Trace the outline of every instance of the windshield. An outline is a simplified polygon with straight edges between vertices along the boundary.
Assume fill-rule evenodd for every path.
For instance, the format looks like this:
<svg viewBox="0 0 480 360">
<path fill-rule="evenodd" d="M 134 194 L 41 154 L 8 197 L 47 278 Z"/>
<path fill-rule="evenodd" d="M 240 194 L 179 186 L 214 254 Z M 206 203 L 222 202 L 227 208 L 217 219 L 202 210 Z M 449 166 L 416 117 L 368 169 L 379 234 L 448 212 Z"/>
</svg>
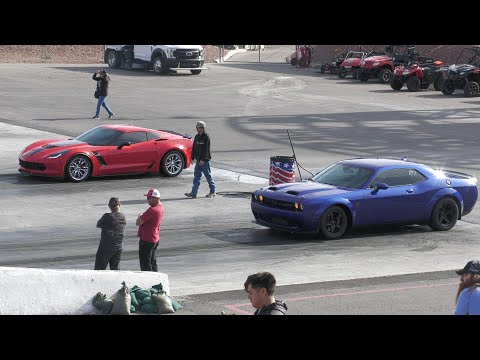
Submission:
<svg viewBox="0 0 480 360">
<path fill-rule="evenodd" d="M 112 129 L 101 127 L 96 127 L 76 137 L 74 140 L 85 142 L 93 146 L 105 146 L 112 145 L 117 137 L 123 133 L 119 131 Z"/>
<path fill-rule="evenodd" d="M 340 187 L 355 188 L 361 188 L 371 176 L 374 170 L 350 164 L 334 164 L 314 176 L 311 180 L 316 182 Z"/>
</svg>

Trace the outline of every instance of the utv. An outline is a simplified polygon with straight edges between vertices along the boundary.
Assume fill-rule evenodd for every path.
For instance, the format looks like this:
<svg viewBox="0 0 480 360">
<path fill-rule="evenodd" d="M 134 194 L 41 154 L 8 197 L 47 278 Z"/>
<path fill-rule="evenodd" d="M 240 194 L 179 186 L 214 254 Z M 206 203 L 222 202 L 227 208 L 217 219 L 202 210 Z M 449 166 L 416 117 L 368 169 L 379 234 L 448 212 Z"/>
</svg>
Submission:
<svg viewBox="0 0 480 360">
<path fill-rule="evenodd" d="M 444 62 L 438 61 L 431 63 L 423 64 L 416 61 L 413 61 L 408 64 L 398 66 L 395 68 L 393 76 L 390 82 L 390 85 L 393 90 L 400 90 L 406 82 L 408 91 L 415 92 L 419 91 L 421 89 L 426 89 L 433 83 L 435 90 L 440 91 L 443 82 L 442 71 L 446 70 L 448 66 L 442 66 Z"/>
<path fill-rule="evenodd" d="M 479 95 L 480 73 L 480 47 L 473 47 L 469 48 L 463 48 L 455 63 L 455 64 L 450 65 L 443 75 L 442 93 L 446 95 L 450 95 L 454 93 L 455 89 L 463 89 L 465 96 L 470 97 L 477 96 Z M 472 56 L 468 58 L 468 63 L 460 63 L 462 57 L 471 52 Z"/>
<path fill-rule="evenodd" d="M 338 73 L 338 78 L 345 78 L 350 72 L 355 80 L 358 78 L 358 73 L 360 69 L 361 61 L 368 57 L 380 55 L 385 55 L 385 52 L 375 52 L 373 49 L 370 53 L 364 52 L 349 51 L 344 60 L 340 66 L 340 69 Z"/>
</svg>

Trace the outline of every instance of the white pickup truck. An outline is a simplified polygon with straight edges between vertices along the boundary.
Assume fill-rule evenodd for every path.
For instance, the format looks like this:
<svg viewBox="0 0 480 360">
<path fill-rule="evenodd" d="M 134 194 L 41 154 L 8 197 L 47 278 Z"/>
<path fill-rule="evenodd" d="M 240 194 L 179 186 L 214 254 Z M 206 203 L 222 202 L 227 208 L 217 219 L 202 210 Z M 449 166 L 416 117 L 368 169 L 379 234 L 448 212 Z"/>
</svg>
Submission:
<svg viewBox="0 0 480 360">
<path fill-rule="evenodd" d="M 204 51 L 202 45 L 106 45 L 104 53 L 104 62 L 112 68 L 122 68 L 126 69 L 141 68 L 154 71 L 158 74 L 166 74 L 182 70 L 190 71 L 194 75 L 199 75 L 204 68 Z"/>
</svg>

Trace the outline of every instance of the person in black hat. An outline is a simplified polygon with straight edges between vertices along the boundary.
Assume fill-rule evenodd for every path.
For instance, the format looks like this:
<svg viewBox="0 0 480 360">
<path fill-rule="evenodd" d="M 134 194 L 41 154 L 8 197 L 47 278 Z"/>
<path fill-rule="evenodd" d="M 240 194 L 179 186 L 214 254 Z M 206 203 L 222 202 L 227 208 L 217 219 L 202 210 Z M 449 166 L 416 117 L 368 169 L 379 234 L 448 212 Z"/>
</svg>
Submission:
<svg viewBox="0 0 480 360">
<path fill-rule="evenodd" d="M 109 114 L 108 119 L 112 119 L 115 114 L 112 111 L 109 107 L 106 102 L 106 98 L 108 95 L 108 90 L 110 79 L 108 73 L 104 70 L 97 70 L 94 74 L 92 79 L 98 82 L 97 83 L 95 94 L 95 98 L 98 99 L 97 103 L 96 112 L 92 119 L 100 119 L 100 110 L 102 105 Z"/>
<path fill-rule="evenodd" d="M 456 302 L 455 315 L 480 315 L 480 262 L 477 260 L 472 260 L 467 263 L 463 269 L 456 271 L 457 274 L 461 276 L 456 298 Z"/>
<path fill-rule="evenodd" d="M 117 197 L 111 197 L 108 204 L 111 211 L 110 213 L 105 213 L 98 221 L 96 227 L 102 229 L 101 234 L 101 238 L 96 255 L 94 270 L 106 270 L 107 264 L 109 264 L 111 270 L 119 270 L 119 265 L 123 249 L 124 231 L 126 224 L 126 220 L 124 214 L 120 210 L 121 203 Z"/>
</svg>

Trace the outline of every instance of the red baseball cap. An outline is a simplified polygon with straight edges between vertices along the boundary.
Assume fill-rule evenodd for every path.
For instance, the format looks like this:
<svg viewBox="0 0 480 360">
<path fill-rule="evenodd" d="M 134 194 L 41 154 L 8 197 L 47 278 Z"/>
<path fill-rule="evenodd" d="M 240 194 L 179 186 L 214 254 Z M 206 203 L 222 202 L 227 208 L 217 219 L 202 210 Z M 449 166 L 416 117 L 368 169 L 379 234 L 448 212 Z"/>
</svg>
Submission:
<svg viewBox="0 0 480 360">
<path fill-rule="evenodd" d="M 149 190 L 148 193 L 143 196 L 151 197 L 160 198 L 160 194 L 159 190 L 153 188 Z"/>
</svg>

